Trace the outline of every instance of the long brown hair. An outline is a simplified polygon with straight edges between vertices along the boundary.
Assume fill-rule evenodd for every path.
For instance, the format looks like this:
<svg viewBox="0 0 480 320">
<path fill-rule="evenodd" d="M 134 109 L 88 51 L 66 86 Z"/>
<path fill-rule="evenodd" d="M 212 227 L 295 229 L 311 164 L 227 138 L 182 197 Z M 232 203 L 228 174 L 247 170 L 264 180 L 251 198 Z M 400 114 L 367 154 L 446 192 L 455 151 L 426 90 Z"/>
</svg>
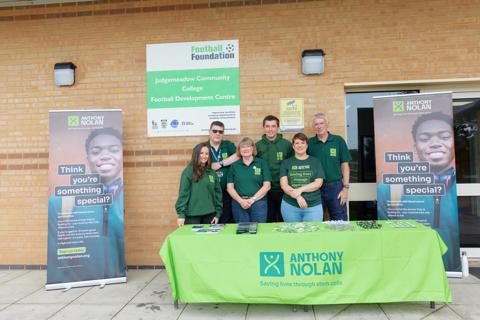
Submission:
<svg viewBox="0 0 480 320">
<path fill-rule="evenodd" d="M 207 168 L 209 168 L 211 164 L 210 155 L 207 162 L 204 166 L 200 162 L 200 155 L 202 148 L 206 147 L 209 151 L 210 153 L 209 145 L 206 143 L 200 143 L 193 148 L 191 162 L 190 162 L 193 168 L 192 173 L 192 177 L 191 177 L 193 182 L 197 182 L 204 174 Z"/>
</svg>

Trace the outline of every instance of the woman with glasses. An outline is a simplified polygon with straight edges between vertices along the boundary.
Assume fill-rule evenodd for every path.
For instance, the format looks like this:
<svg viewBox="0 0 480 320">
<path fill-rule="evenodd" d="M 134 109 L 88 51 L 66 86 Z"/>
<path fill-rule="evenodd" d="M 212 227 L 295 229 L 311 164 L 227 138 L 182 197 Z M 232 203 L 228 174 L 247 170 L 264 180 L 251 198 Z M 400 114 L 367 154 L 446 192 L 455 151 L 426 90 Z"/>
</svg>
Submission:
<svg viewBox="0 0 480 320">
<path fill-rule="evenodd" d="M 283 199 L 281 205 L 281 211 L 284 222 L 323 221 L 323 212 L 320 188 L 322 185 L 324 177 L 324 171 L 319 159 L 307 154 L 308 140 L 307 136 L 302 133 L 296 133 L 292 140 L 292 144 L 295 154 L 294 156 L 282 162 L 280 170 L 280 185 L 284 193 Z"/>
<path fill-rule="evenodd" d="M 176 211 L 178 215 L 177 224 L 179 227 L 185 224 L 217 224 L 222 212 L 222 193 L 219 180 L 214 172 L 210 167 L 210 152 L 208 143 L 201 143 L 194 147 L 190 164 L 182 172 L 179 190 L 179 195 L 176 204 Z"/>
<path fill-rule="evenodd" d="M 266 222 L 268 209 L 266 195 L 271 187 L 271 175 L 267 164 L 263 159 L 255 157 L 256 153 L 255 145 L 252 139 L 248 138 L 243 138 L 240 142 L 237 149 L 237 154 L 240 158 L 240 160 L 232 164 L 227 179 L 227 190 L 232 198 L 232 211 L 235 222 L 255 222 L 262 223 Z"/>
</svg>

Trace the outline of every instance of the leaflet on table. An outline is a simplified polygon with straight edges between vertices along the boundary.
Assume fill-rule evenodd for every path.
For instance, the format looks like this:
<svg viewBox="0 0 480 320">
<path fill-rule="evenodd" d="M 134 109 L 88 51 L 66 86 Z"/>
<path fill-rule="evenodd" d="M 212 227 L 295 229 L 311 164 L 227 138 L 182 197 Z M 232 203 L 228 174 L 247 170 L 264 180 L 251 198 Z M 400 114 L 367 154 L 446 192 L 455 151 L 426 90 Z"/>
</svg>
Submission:
<svg viewBox="0 0 480 320">
<path fill-rule="evenodd" d="M 257 225 L 259 225 L 255 222 L 242 222 L 238 224 L 236 232 L 238 234 L 256 234 L 257 232 Z"/>
<path fill-rule="evenodd" d="M 192 227 L 192 231 L 202 234 L 213 234 L 218 233 L 224 229 L 226 225 L 222 224 L 211 224 L 209 225 L 193 225 Z"/>
</svg>

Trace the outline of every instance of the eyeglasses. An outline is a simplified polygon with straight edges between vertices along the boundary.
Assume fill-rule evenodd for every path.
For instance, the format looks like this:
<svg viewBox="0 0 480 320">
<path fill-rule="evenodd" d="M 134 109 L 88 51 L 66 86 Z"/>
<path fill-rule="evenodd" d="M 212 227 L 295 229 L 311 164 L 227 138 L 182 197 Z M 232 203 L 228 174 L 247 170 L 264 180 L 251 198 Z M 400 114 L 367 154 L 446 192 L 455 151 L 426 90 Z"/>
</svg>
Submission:
<svg viewBox="0 0 480 320">
<path fill-rule="evenodd" d="M 212 129 L 212 131 L 211 129 L 212 133 L 217 134 L 218 133 L 219 134 L 223 134 L 224 132 L 224 130 L 218 130 Z"/>
</svg>

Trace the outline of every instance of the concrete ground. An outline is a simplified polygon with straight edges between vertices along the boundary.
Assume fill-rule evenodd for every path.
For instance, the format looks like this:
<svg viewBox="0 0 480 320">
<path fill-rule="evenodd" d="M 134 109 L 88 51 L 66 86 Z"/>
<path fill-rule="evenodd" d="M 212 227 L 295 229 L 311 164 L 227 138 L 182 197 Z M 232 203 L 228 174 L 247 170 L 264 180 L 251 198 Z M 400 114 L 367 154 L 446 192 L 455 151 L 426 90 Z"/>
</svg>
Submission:
<svg viewBox="0 0 480 320">
<path fill-rule="evenodd" d="M 226 304 L 181 304 L 178 310 L 174 308 L 171 300 L 168 280 L 165 270 L 128 270 L 128 283 L 108 285 L 102 289 L 95 287 L 75 288 L 65 292 L 61 290 L 46 291 L 44 287 L 46 279 L 46 270 L 0 270 L 0 319 L 16 320 L 67 319 L 71 320 L 104 319 L 127 320 L 143 319 L 178 319 L 182 320 L 193 319 L 334 319 L 363 319 L 367 320 L 394 319 L 414 320 L 419 319 L 437 320 L 442 319 L 480 319 L 480 280 L 472 275 L 463 279 L 450 279 L 449 281 L 453 294 L 453 304 L 437 304 L 435 309 L 431 309 L 428 302 L 422 303 L 361 304 L 353 305 L 311 305 L 306 313 L 301 307 L 295 313 L 290 305 Z"/>
</svg>

